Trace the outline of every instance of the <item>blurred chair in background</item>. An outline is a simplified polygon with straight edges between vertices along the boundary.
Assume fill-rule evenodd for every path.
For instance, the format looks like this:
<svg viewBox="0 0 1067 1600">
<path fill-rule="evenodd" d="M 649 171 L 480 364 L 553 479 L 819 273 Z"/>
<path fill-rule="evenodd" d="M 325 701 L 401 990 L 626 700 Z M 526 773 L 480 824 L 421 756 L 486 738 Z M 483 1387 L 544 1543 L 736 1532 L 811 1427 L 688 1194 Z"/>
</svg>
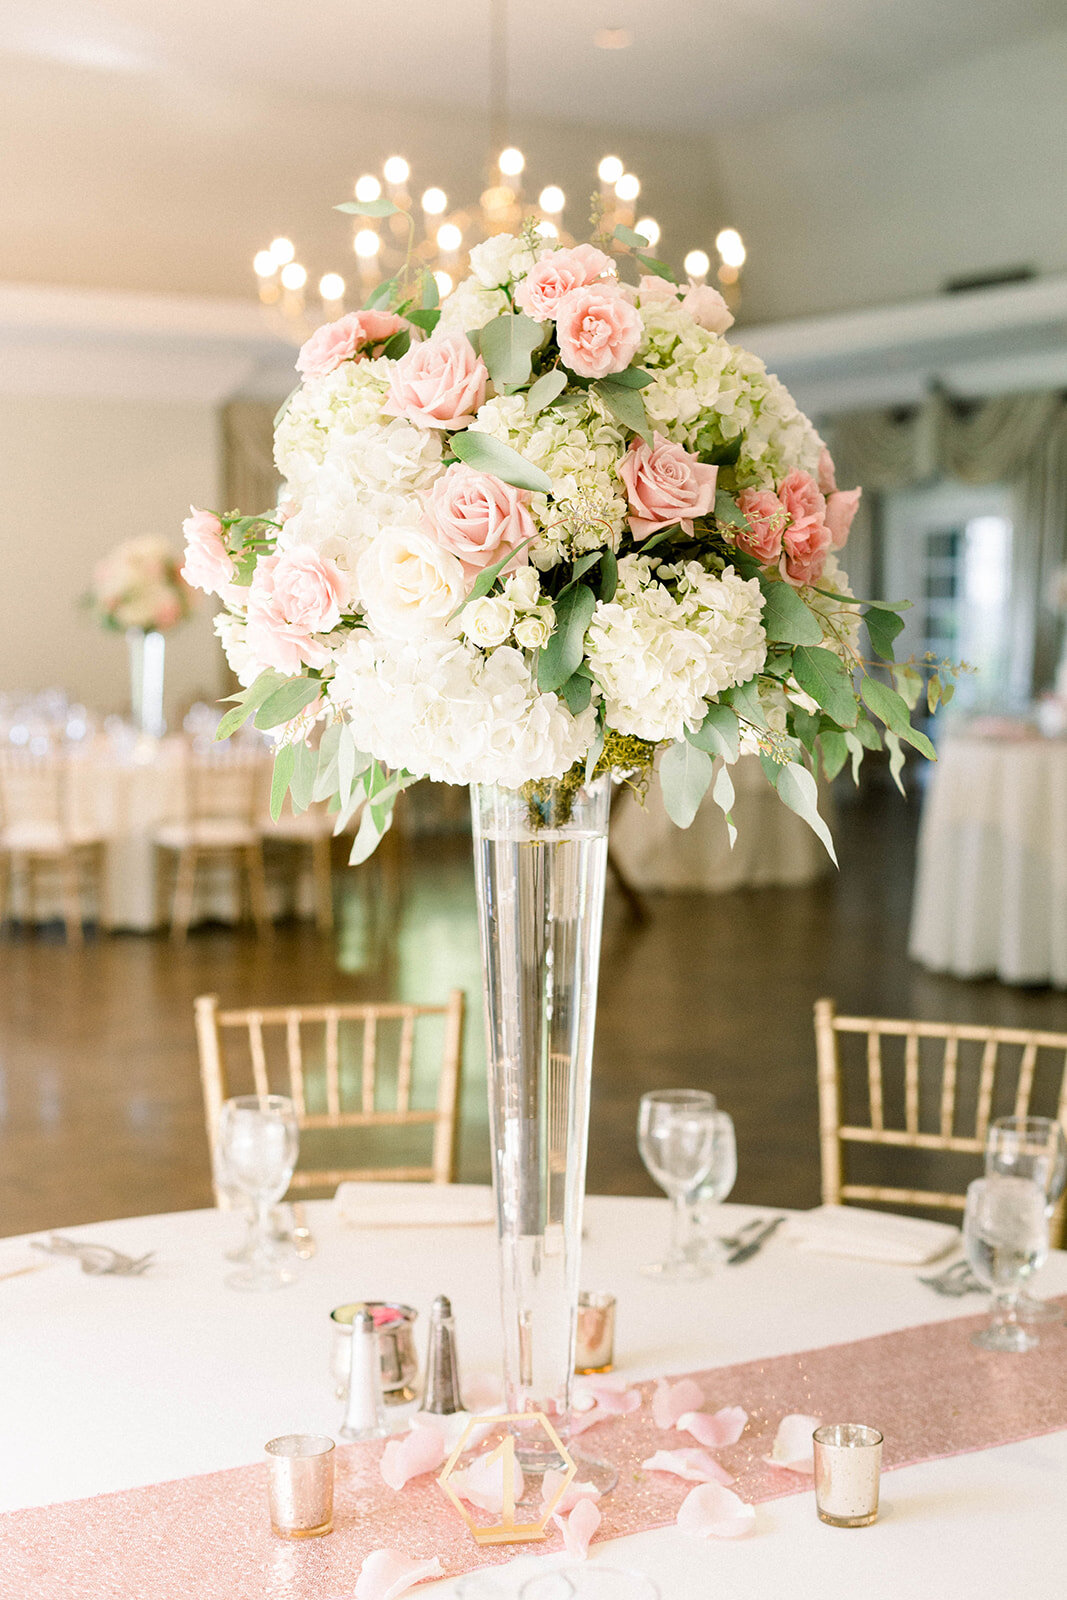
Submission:
<svg viewBox="0 0 1067 1600">
<path fill-rule="evenodd" d="M 193 916 L 198 865 L 203 859 L 231 864 L 238 893 L 244 873 L 253 921 L 261 935 L 270 931 L 258 800 L 263 761 L 257 749 L 223 745 L 188 751 L 183 764 L 182 812 L 179 819 L 161 824 L 152 835 L 158 848 L 175 856 L 174 884 L 171 914 L 171 935 L 180 941 L 186 937 Z"/>
<path fill-rule="evenodd" d="M 75 826 L 71 820 L 67 800 L 65 757 L 55 753 L 37 754 L 25 749 L 0 751 L 0 919 L 13 908 L 15 887 L 21 888 L 29 922 L 36 922 L 38 876 L 50 874 L 58 883 L 67 938 L 72 945 L 83 942 L 83 894 L 86 874 L 90 874 L 98 898 L 101 879 L 103 838 L 91 829 Z"/>
</svg>

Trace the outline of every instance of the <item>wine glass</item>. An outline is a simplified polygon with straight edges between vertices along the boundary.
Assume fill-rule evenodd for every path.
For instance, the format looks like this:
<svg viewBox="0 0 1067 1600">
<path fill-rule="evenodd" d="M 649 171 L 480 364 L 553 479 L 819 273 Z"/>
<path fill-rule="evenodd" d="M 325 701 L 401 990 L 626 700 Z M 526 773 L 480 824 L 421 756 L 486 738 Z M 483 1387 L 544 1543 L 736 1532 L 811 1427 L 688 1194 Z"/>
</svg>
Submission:
<svg viewBox="0 0 1067 1600">
<path fill-rule="evenodd" d="M 711 1166 L 704 1179 L 688 1198 L 690 1213 L 690 1238 L 696 1241 L 696 1250 L 701 1258 L 706 1258 L 709 1267 L 725 1253 L 713 1234 L 715 1208 L 732 1193 L 737 1174 L 737 1155 L 734 1123 L 729 1114 L 716 1110 L 714 1118 L 714 1140 Z"/>
<path fill-rule="evenodd" d="M 638 1145 L 641 1158 L 650 1175 L 668 1195 L 672 1204 L 671 1248 L 665 1260 L 642 1267 L 643 1272 L 674 1278 L 703 1277 L 709 1269 L 692 1234 L 689 1197 L 711 1171 L 715 1153 L 715 1100 L 709 1093 L 697 1090 L 653 1091 L 641 1097 L 638 1121 Z"/>
<path fill-rule="evenodd" d="M 1006 1116 L 996 1120 L 988 1130 L 986 1146 L 986 1174 L 1029 1178 L 1045 1191 L 1047 1216 L 1051 1218 L 1055 1206 L 1067 1183 L 1067 1142 L 1062 1125 L 1052 1118 Z M 1059 1305 L 1022 1293 L 1019 1298 L 1018 1315 L 1023 1322 L 1062 1320 L 1064 1313 Z"/>
<path fill-rule="evenodd" d="M 964 1246 L 969 1263 L 978 1281 L 992 1291 L 993 1301 L 991 1325 L 972 1335 L 972 1343 L 982 1348 L 1002 1352 L 1022 1352 L 1035 1347 L 1039 1339 L 1020 1324 L 1017 1303 L 1027 1277 L 1044 1262 L 1049 1248 L 1045 1190 L 1029 1178 L 996 1175 L 974 1180 L 968 1187 L 963 1228 Z"/>
<path fill-rule="evenodd" d="M 227 1187 L 245 1196 L 254 1209 L 251 1249 L 245 1266 L 227 1277 L 226 1282 L 237 1289 L 260 1290 L 275 1288 L 294 1281 L 295 1274 L 279 1260 L 271 1238 L 270 1209 L 288 1188 L 298 1153 L 298 1127 L 291 1099 L 278 1095 L 250 1095 L 227 1100 L 221 1109 L 218 1131 L 218 1169 L 225 1177 Z"/>
</svg>

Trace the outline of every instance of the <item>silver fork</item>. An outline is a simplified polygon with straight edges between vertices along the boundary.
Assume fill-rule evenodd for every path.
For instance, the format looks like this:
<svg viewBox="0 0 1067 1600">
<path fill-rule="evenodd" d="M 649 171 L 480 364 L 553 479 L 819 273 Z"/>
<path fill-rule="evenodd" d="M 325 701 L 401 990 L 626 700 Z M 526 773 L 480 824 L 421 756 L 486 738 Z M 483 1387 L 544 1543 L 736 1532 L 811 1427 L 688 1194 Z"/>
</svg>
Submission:
<svg viewBox="0 0 1067 1600">
<path fill-rule="evenodd" d="M 758 1231 L 765 1223 L 767 1219 L 763 1217 L 756 1217 L 741 1225 L 736 1234 L 731 1236 L 718 1236 L 718 1242 L 728 1250 L 732 1250 L 738 1248 L 747 1242 L 750 1236 Z"/>
<path fill-rule="evenodd" d="M 137 1259 L 105 1245 L 72 1240 L 63 1236 L 51 1234 L 47 1242 L 31 1240 L 32 1247 L 49 1254 L 74 1257 L 79 1260 L 82 1270 L 89 1275 L 140 1275 L 152 1261 L 155 1252 L 149 1252 Z"/>
<path fill-rule="evenodd" d="M 918 1275 L 918 1281 L 930 1287 L 939 1294 L 950 1297 L 962 1297 L 971 1292 L 985 1292 L 983 1287 L 974 1276 L 966 1259 L 960 1259 L 938 1273 L 930 1276 Z"/>
</svg>

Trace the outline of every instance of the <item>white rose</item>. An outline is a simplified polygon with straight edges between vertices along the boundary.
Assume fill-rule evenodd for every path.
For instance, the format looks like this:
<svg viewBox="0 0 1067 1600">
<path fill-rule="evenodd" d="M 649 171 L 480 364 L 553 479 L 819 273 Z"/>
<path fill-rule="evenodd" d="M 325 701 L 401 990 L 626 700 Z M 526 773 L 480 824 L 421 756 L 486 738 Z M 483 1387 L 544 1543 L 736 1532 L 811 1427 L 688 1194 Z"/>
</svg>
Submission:
<svg viewBox="0 0 1067 1600">
<path fill-rule="evenodd" d="M 375 539 L 358 561 L 357 578 L 359 594 L 368 619 L 379 634 L 394 639 L 421 638 L 444 634 L 447 621 L 465 596 L 465 575 L 461 562 L 425 534 L 413 529 L 391 528 Z"/>
<path fill-rule="evenodd" d="M 485 288 L 492 289 L 500 287 L 512 279 L 525 276 L 535 264 L 535 255 L 523 245 L 522 240 L 508 234 L 495 235 L 471 249 L 469 259 L 471 271 Z"/>
<path fill-rule="evenodd" d="M 515 641 L 525 649 L 539 649 L 546 645 L 552 634 L 554 621 L 553 608 L 547 607 L 524 617 L 514 626 Z"/>
<path fill-rule="evenodd" d="M 540 595 L 540 585 L 537 571 L 531 567 L 523 567 L 506 579 L 504 587 L 504 596 L 520 612 L 533 610 L 537 605 Z"/>
<path fill-rule="evenodd" d="M 498 596 L 484 596 L 469 603 L 462 612 L 462 630 L 465 637 L 473 644 L 482 648 L 489 648 L 502 644 L 511 632 L 515 615 L 513 606 L 505 598 Z"/>
</svg>

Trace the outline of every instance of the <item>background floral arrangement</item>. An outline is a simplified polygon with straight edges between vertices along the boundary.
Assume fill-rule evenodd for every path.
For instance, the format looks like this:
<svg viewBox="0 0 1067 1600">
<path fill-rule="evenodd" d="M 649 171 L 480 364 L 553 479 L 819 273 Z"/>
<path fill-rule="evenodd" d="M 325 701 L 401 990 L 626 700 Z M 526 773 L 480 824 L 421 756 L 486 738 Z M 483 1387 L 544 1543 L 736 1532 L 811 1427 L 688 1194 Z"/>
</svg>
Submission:
<svg viewBox="0 0 1067 1600">
<path fill-rule="evenodd" d="M 98 622 L 110 630 L 165 631 L 189 617 L 193 597 L 179 570 L 179 563 L 165 540 L 155 535 L 144 535 L 126 541 L 115 547 L 94 568 L 86 603 Z"/>
<path fill-rule="evenodd" d="M 640 779 L 657 758 L 666 810 L 685 827 L 710 786 L 732 829 L 730 767 L 742 750 L 758 751 L 769 782 L 834 851 L 817 807 L 816 760 L 829 776 L 885 744 L 899 783 L 903 739 L 933 757 L 928 739 L 909 724 L 922 674 L 892 660 L 901 604 L 856 601 L 839 561 L 861 493 L 837 488 L 832 461 L 814 428 L 763 362 L 723 337 L 734 319 L 719 294 L 704 284 L 677 285 L 640 236 L 622 229 L 591 244 L 552 249 L 534 232 L 495 236 L 471 251 L 472 273 L 440 307 L 432 276 L 409 268 L 377 289 L 364 308 L 318 330 L 299 351 L 300 384 L 276 418 L 275 460 L 287 484 L 279 511 L 266 517 L 196 511 L 186 523 L 185 580 L 226 602 L 215 626 L 243 690 L 218 727 L 223 738 L 253 715 L 257 727 L 278 729 L 273 804 L 331 798 L 345 821 L 367 799 L 352 859 L 363 859 L 388 825 L 396 792 L 417 778 L 522 788 L 565 777 L 575 784 L 605 770 Z M 635 267 L 636 284 L 620 281 L 618 260 Z M 861 620 L 877 662 L 861 656 Z M 339 208 L 384 213 L 384 201 Z M 931 667 L 930 707 L 943 688 Z"/>
</svg>

